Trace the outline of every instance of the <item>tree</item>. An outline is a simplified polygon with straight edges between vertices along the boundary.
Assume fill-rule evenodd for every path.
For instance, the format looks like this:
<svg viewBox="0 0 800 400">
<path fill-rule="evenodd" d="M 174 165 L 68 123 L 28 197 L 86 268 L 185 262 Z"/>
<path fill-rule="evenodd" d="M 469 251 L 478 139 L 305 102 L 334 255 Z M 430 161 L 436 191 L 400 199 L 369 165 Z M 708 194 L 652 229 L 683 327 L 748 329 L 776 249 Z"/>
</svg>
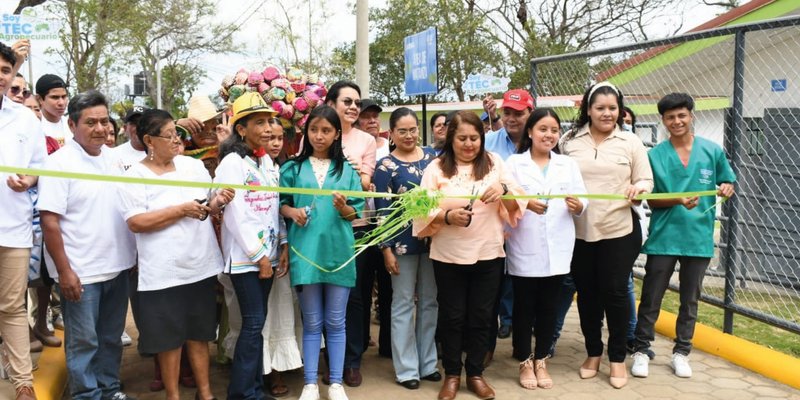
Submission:
<svg viewBox="0 0 800 400">
<path fill-rule="evenodd" d="M 176 115 L 182 115 L 186 100 L 196 89 L 200 81 L 205 75 L 203 68 L 195 62 L 204 52 L 213 52 L 220 55 L 236 51 L 238 47 L 233 45 L 231 38 L 235 30 L 220 22 L 215 22 L 215 4 L 209 0 L 143 0 L 137 2 L 125 20 L 122 44 L 129 48 L 146 75 L 151 104 L 155 104 L 157 89 L 157 65 L 161 63 L 162 77 L 161 98 L 164 109 Z"/>
<path fill-rule="evenodd" d="M 413 100 L 404 95 L 404 37 L 420 32 L 430 27 L 438 27 L 439 77 L 439 96 L 434 97 L 432 101 L 450 96 L 462 101 L 467 98 L 462 85 L 469 73 L 489 72 L 493 73 L 499 70 L 502 60 L 498 55 L 494 44 L 485 36 L 474 34 L 486 23 L 480 15 L 461 0 L 408 0 L 389 0 L 386 8 L 370 10 L 370 22 L 376 33 L 375 39 L 370 45 L 370 86 L 372 91 L 369 95 L 387 104 L 405 104 Z M 348 44 L 334 50 L 331 62 L 333 71 L 351 73 L 355 62 L 354 45 Z"/>
<path fill-rule="evenodd" d="M 681 2 L 670 0 L 541 0 L 536 4 L 530 4 L 525 0 L 497 0 L 484 7 L 479 6 L 474 0 L 467 0 L 490 22 L 481 28 L 482 32 L 503 48 L 512 70 L 512 86 L 522 86 L 529 82 L 529 61 L 536 57 L 574 52 L 589 49 L 612 40 L 624 40 L 639 41 L 648 39 L 648 29 L 656 18 L 661 17 L 665 8 L 680 9 Z M 673 28 L 673 34 L 682 28 L 682 22 Z M 575 81 L 587 78 L 575 76 Z M 581 71 L 576 65 L 574 71 Z"/>
<path fill-rule="evenodd" d="M 46 7 L 51 14 L 64 16 L 65 23 L 61 37 L 62 51 L 52 50 L 48 53 L 59 55 L 67 67 L 66 81 L 75 83 L 79 93 L 91 89 L 100 89 L 109 72 L 120 73 L 121 69 L 115 62 L 120 55 L 116 45 L 121 31 L 119 21 L 123 20 L 131 8 L 131 2 L 124 0 L 73 0 L 52 2 Z"/>
</svg>

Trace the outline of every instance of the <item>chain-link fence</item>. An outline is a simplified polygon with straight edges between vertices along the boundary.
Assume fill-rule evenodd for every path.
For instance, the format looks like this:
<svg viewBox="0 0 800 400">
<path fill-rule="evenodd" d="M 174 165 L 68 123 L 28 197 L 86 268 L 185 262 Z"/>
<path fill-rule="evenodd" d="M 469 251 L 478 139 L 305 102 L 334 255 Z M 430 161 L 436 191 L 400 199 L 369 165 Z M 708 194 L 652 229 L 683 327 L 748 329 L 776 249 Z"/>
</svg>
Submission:
<svg viewBox="0 0 800 400">
<path fill-rule="evenodd" d="M 539 58 L 531 61 L 532 92 L 540 105 L 553 104 L 563 119 L 573 119 L 585 88 L 595 82 L 609 80 L 620 88 L 625 97 L 625 104 L 636 113 L 636 132 L 648 146 L 666 139 L 667 133 L 660 120 L 655 103 L 670 92 L 686 92 L 696 99 L 694 132 L 723 146 L 738 177 L 735 195 L 719 209 L 716 236 L 717 250 L 704 283 L 703 300 L 725 308 L 724 330 L 731 334 L 733 313 L 745 315 L 800 334 L 800 150 L 800 17 L 790 17 L 687 34 L 676 37 L 586 52 Z M 677 272 L 673 277 L 673 288 L 677 287 Z M 636 271 L 640 276 L 641 264 Z"/>
</svg>

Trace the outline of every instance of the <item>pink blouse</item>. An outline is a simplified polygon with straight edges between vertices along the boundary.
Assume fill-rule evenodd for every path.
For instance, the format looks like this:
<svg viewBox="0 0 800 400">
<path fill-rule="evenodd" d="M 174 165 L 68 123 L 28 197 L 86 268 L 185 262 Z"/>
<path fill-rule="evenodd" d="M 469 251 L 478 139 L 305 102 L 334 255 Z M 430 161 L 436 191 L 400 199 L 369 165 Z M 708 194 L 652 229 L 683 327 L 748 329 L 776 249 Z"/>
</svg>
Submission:
<svg viewBox="0 0 800 400">
<path fill-rule="evenodd" d="M 518 209 L 510 214 L 501 201 L 486 203 L 476 199 L 473 205 L 472 223 L 467 227 L 447 225 L 443 222 L 434 222 L 434 218 L 440 213 L 449 209 L 462 208 L 469 204 L 469 200 L 447 196 L 459 196 L 483 193 L 489 186 L 498 181 L 507 185 L 511 194 L 521 195 L 525 192 L 519 187 L 498 156 L 490 153 L 494 165 L 488 175 L 476 182 L 472 176 L 472 165 L 458 166 L 458 173 L 450 178 L 445 177 L 442 172 L 439 159 L 434 160 L 425 170 L 420 186 L 441 191 L 446 196 L 439 202 L 439 207 L 431 211 L 427 218 L 415 220 L 413 224 L 413 235 L 417 237 L 432 237 L 430 258 L 442 262 L 465 265 L 472 265 L 479 261 L 505 257 L 504 246 L 504 222 L 514 227 L 527 205 L 527 200 L 517 200 Z"/>
</svg>

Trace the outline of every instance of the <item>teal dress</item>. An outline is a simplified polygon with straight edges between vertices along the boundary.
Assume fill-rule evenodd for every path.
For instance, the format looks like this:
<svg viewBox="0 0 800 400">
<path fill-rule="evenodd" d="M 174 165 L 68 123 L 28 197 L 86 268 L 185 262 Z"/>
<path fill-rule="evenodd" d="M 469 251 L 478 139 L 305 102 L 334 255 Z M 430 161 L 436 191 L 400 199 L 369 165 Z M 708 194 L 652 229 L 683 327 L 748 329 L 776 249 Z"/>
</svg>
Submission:
<svg viewBox="0 0 800 400">
<path fill-rule="evenodd" d="M 339 212 L 333 207 L 332 196 L 326 195 L 280 194 L 281 204 L 297 208 L 309 207 L 311 210 L 309 220 L 305 226 L 299 226 L 287 219 L 291 282 L 293 286 L 311 284 L 325 283 L 354 288 L 356 279 L 353 230 L 350 222 L 340 216 Z M 319 189 L 310 161 L 306 159 L 300 163 L 289 161 L 284 164 L 280 172 L 280 187 Z M 334 162 L 331 163 L 321 189 L 361 191 L 361 176 L 345 161 L 339 177 L 334 172 Z M 364 198 L 355 198 L 349 197 L 346 202 L 360 214 L 364 204 Z"/>
<path fill-rule="evenodd" d="M 662 142 L 649 151 L 648 155 L 654 178 L 654 193 L 684 192 L 714 190 L 720 183 L 732 183 L 737 180 L 721 147 L 715 143 L 701 137 L 695 136 L 688 163 L 684 168 L 677 153 L 669 140 Z M 700 197 L 698 205 L 690 210 L 678 205 L 666 208 L 653 208 L 649 228 L 649 236 L 642 249 L 642 253 L 652 255 L 683 256 L 710 258 L 714 257 L 714 247 L 713 236 L 714 232 L 715 210 L 710 208 L 714 207 L 716 200 L 713 196 Z"/>
</svg>

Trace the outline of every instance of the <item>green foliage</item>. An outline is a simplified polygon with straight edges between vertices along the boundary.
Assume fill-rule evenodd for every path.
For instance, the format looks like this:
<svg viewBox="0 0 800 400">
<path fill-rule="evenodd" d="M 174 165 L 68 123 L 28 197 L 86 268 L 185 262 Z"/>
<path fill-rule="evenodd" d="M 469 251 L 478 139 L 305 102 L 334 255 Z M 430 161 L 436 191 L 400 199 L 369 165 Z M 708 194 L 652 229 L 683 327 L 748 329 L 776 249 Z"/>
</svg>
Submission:
<svg viewBox="0 0 800 400">
<path fill-rule="evenodd" d="M 405 37 L 432 27 L 438 28 L 438 48 L 439 52 L 438 73 L 439 95 L 433 97 L 430 101 L 434 102 L 449 97 L 454 97 L 462 101 L 466 98 L 462 85 L 469 74 L 482 72 L 498 74 L 502 60 L 493 43 L 484 36 L 476 35 L 476 31 L 485 24 L 485 20 L 477 13 L 469 9 L 462 0 L 389 0 L 386 8 L 374 8 L 370 10 L 371 29 L 376 33 L 375 39 L 370 45 L 370 96 L 386 104 L 406 104 L 418 100 L 404 96 L 404 56 L 403 41 Z M 331 61 L 331 71 L 345 77 L 354 75 L 355 53 L 353 44 L 346 44 L 335 49 Z"/>
</svg>

